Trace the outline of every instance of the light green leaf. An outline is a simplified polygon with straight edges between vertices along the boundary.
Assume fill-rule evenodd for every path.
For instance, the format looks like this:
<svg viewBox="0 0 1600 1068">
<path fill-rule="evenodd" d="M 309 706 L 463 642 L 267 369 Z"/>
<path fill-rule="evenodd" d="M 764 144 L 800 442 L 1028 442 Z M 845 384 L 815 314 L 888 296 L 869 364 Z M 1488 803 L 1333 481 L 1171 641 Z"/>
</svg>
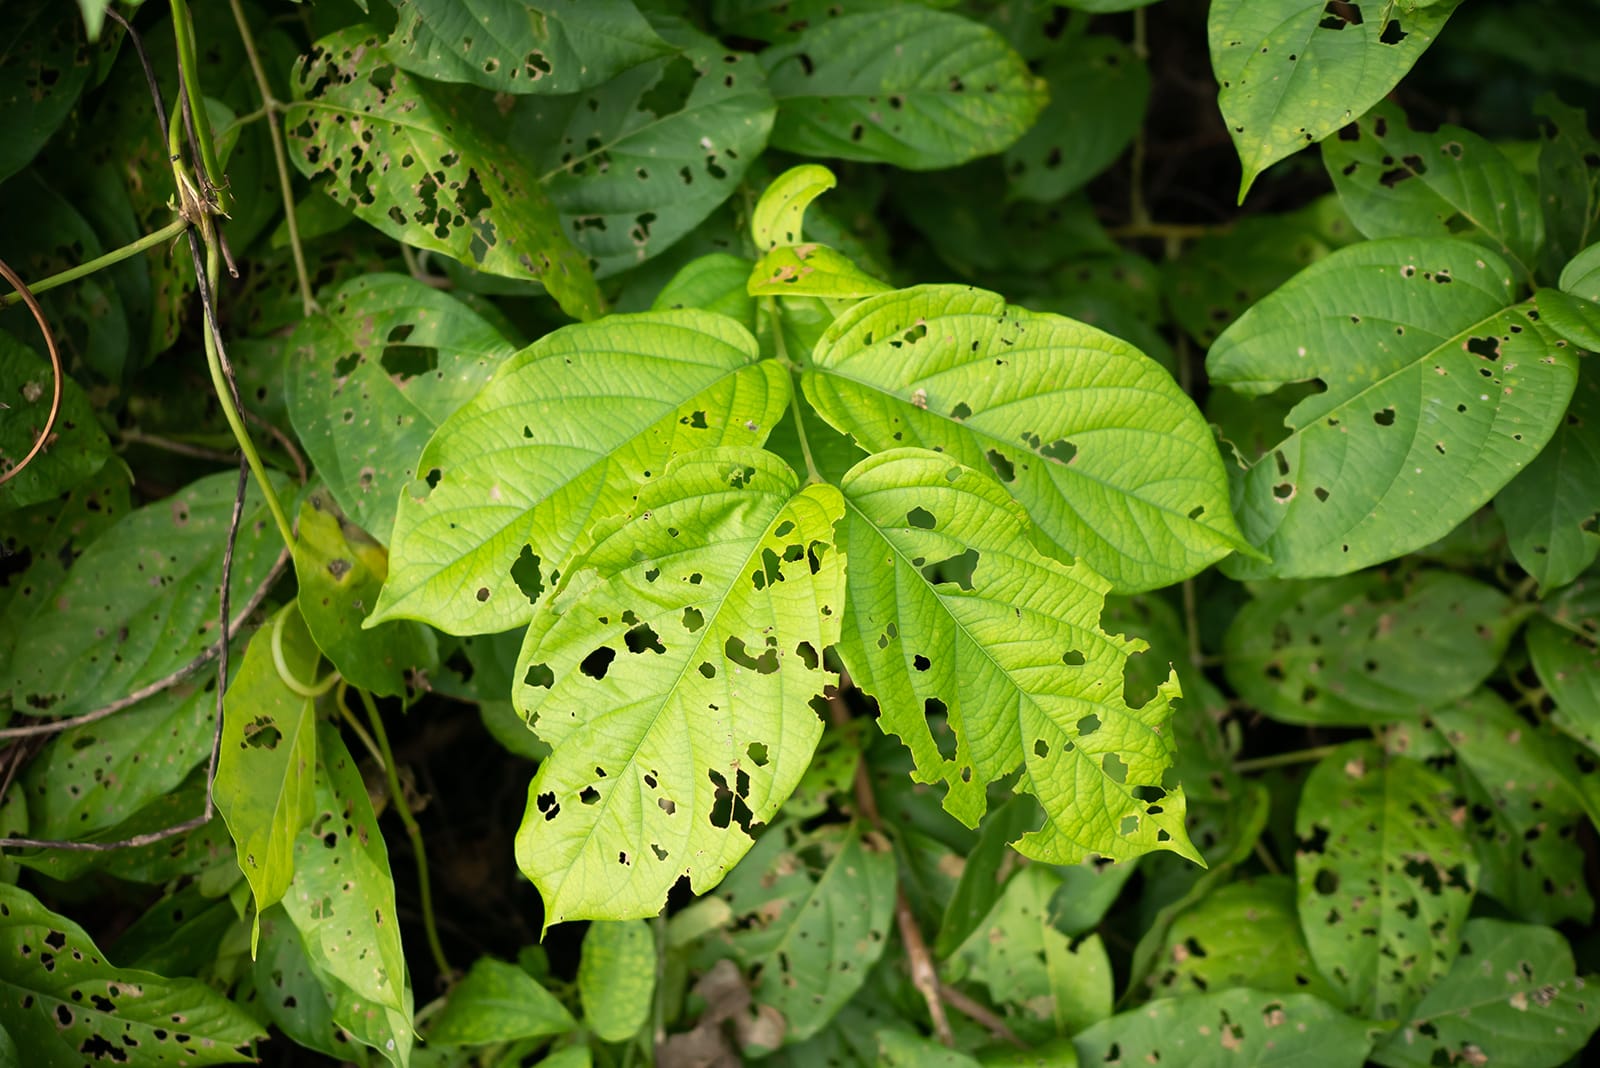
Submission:
<svg viewBox="0 0 1600 1068">
<path fill-rule="evenodd" d="M 1323 726 L 1377 726 L 1395 719 L 1413 719 L 1471 693 L 1495 668 L 1526 613 L 1499 590 L 1452 572 L 1422 571 L 1402 581 L 1375 570 L 1333 581 L 1263 584 L 1233 619 L 1225 636 L 1223 663 L 1228 680 L 1246 703 L 1280 721 Z"/>
<path fill-rule="evenodd" d="M 376 61 L 379 42 L 368 27 L 355 26 L 321 40 L 294 72 L 295 101 L 283 116 L 296 168 L 355 214 L 388 235 L 416 247 L 435 251 L 490 274 L 542 283 L 570 315 L 584 320 L 600 314 L 601 298 L 584 257 L 568 241 L 557 213 L 525 160 L 476 113 L 466 113 L 459 99 L 443 95 L 390 64 Z"/>
<path fill-rule="evenodd" d="M 804 1041 L 825 1027 L 858 993 L 887 944 L 896 899 L 896 862 L 888 840 L 858 824 L 824 826 L 807 834 L 795 820 L 787 820 L 765 832 L 721 886 L 717 899 L 731 906 L 731 924 L 705 938 L 697 962 L 708 970 L 718 959 L 730 959 L 750 976 L 750 997 L 786 1024 L 780 1033 L 784 1045 Z M 747 1043 L 744 1052 L 754 1058 L 767 1050 Z"/>
<path fill-rule="evenodd" d="M 197 979 L 164 977 L 151 972 L 113 967 L 104 958 L 86 932 L 70 920 L 49 911 L 29 894 L 14 886 L 0 885 L 0 1017 L 17 1049 L 26 1054 L 29 1068 L 74 1068 L 115 1051 L 118 1063 L 133 1068 L 251 1062 L 250 1044 L 266 1035 L 251 1016 Z"/>
<path fill-rule="evenodd" d="M 802 379 L 806 394 L 821 415 L 871 452 L 914 445 L 944 450 L 953 460 L 995 476 L 1027 510 L 1043 540 L 1084 561 L 1122 593 L 1176 583 L 1243 545 L 1225 499 L 1226 476 L 1210 431 L 1193 403 L 1166 372 L 1136 349 L 1094 328 L 1061 317 L 1010 307 L 1000 295 L 961 286 L 920 286 L 867 299 L 847 311 L 825 332 Z"/>
<path fill-rule="evenodd" d="M 1301 923 L 1314 961 L 1350 1010 L 1373 1020 L 1400 1020 L 1451 965 L 1451 954 L 1436 949 L 1453 946 L 1471 904 L 1479 869 L 1464 827 L 1452 821 L 1456 793 L 1450 783 L 1418 762 L 1388 755 L 1371 743 L 1347 744 L 1317 764 L 1304 785 L 1294 827 L 1301 841 L 1295 865 Z"/>
<path fill-rule="evenodd" d="M 875 1063 L 881 1068 L 977 1068 L 979 1062 L 959 1051 L 944 1046 L 915 1032 L 899 1028 L 884 1028 L 875 1032 L 878 1056 Z"/>
<path fill-rule="evenodd" d="M 1545 235 L 1544 217 L 1534 187 L 1494 145 L 1471 131 L 1447 124 L 1428 134 L 1412 130 L 1402 109 L 1386 101 L 1376 105 L 1358 121 L 1323 143 L 1323 162 L 1348 215 L 1367 238 L 1467 236 L 1515 262 L 1524 276 L 1530 276 Z"/>
<path fill-rule="evenodd" d="M 812 704 L 834 676 L 821 665 L 821 651 L 838 640 L 844 593 L 844 561 L 831 542 L 844 504 L 830 485 L 799 486 L 782 460 L 758 449 L 696 450 L 642 486 L 631 518 L 607 521 L 558 601 L 537 611 L 521 656 L 514 699 L 554 750 L 529 786 L 529 806 L 516 842 L 517 861 L 543 894 L 547 925 L 579 917 L 617 919 L 655 915 L 677 878 L 686 874 L 697 894 L 714 886 L 751 846 L 750 827 L 769 821 L 804 773 L 823 727 Z"/>
<path fill-rule="evenodd" d="M 939 455 L 919 450 L 896 450 L 863 460 L 842 481 L 846 509 L 839 546 L 852 562 L 840 653 L 854 683 L 877 700 L 882 730 L 900 737 L 913 754 L 918 781 L 947 783 L 944 808 L 972 827 L 986 808 L 988 785 L 1023 767 L 1017 789 L 1035 795 L 1045 812 L 1044 824 L 1015 843 L 1020 853 L 1055 863 L 1075 863 L 1092 854 L 1121 860 L 1160 848 L 1198 859 L 1185 834 L 1183 790 L 1162 785 L 1173 760 L 1173 744 L 1164 731 L 1177 686 L 1173 676 L 1144 707 L 1129 708 L 1122 695 L 1126 658 L 1144 645 L 1103 633 L 1098 626 L 1106 584 L 1083 565 L 1065 566 L 1029 546 L 1026 519 L 996 483 Z M 945 715 L 955 738 L 942 748 L 926 722 L 928 714 Z"/>
<path fill-rule="evenodd" d="M 224 717 L 214 798 L 237 847 L 238 862 L 250 884 L 256 904 L 257 922 L 252 945 L 259 936 L 259 913 L 283 897 L 294 874 L 296 836 L 312 817 L 315 798 L 314 770 L 318 762 L 314 685 L 321 656 L 295 605 L 286 605 L 252 637 L 240 668 L 224 696 Z"/>
<path fill-rule="evenodd" d="M 837 181 L 832 171 L 818 164 L 802 164 L 785 171 L 767 185 L 751 214 L 750 226 L 752 239 L 758 252 L 765 253 L 783 246 L 798 244 L 803 240 L 803 222 L 807 209 L 816 198 L 836 186 Z"/>
<path fill-rule="evenodd" d="M 1008 188 L 1013 196 L 1043 202 L 1055 201 L 1077 190 L 1111 164 L 1133 140 L 1143 120 L 1150 89 L 1150 75 L 1145 63 L 1125 44 L 1113 37 L 1090 34 L 1071 39 L 1045 61 L 1039 72 L 1048 84 L 1049 102 L 1029 131 L 1004 154 Z"/>
<path fill-rule="evenodd" d="M 518 966 L 484 956 L 474 963 L 469 974 L 451 989 L 444 1006 L 427 1032 L 427 1042 L 440 1045 L 481 1045 L 562 1034 L 578 1026 L 568 1011 L 543 987 Z"/>
<path fill-rule="evenodd" d="M 1549 692 L 1556 706 L 1551 718 L 1555 726 L 1600 754 L 1600 620 L 1591 615 L 1571 620 L 1563 626 L 1547 618 L 1536 618 L 1530 623 L 1526 637 L 1529 654 L 1540 681 Z"/>
<path fill-rule="evenodd" d="M 1273 875 L 1223 885 L 1175 920 L 1168 931 L 1158 971 L 1149 980 L 1155 996 L 1193 995 L 1243 987 L 1280 994 L 1308 994 L 1330 1001 L 1340 997 L 1315 968 L 1299 926 L 1294 881 L 1287 875 Z"/>
<path fill-rule="evenodd" d="M 63 375 L 59 410 L 48 442 L 27 465 L 0 488 L 0 515 L 57 498 L 98 472 L 111 455 L 110 444 L 85 394 L 73 379 Z M 5 398 L 5 413 L 0 425 L 0 474 L 12 470 L 27 457 L 45 428 L 55 394 L 51 366 L 6 332 L 0 331 L 0 395 Z"/>
<path fill-rule="evenodd" d="M 658 18 L 656 25 L 678 54 L 649 61 L 586 93 L 560 97 L 532 97 L 521 100 L 513 110 L 509 135 L 511 148 L 526 156 L 559 213 L 564 231 L 588 257 L 597 275 L 604 277 L 643 262 L 691 232 L 736 191 L 746 171 L 766 147 L 776 108 L 759 63 L 676 20 Z"/>
<path fill-rule="evenodd" d="M 1600 243 L 1596 243 L 1577 253 L 1563 268 L 1559 278 L 1559 286 L 1565 292 L 1592 301 L 1600 301 Z"/>
<path fill-rule="evenodd" d="M 316 725 L 315 803 L 308 822 L 294 841 L 294 880 L 283 898 L 284 909 L 301 936 L 309 960 L 324 977 L 323 985 L 335 993 L 334 1021 L 399 1068 L 407 1065 L 412 1041 L 412 995 L 407 980 L 392 877 L 383 838 L 361 773 L 334 726 L 325 723 Z"/>
<path fill-rule="evenodd" d="M 887 163 L 910 170 L 942 169 L 1006 149 L 1030 127 L 1048 99 L 1045 85 L 992 29 L 956 15 L 909 4 L 878 11 L 846 15 L 812 24 L 796 38 L 768 49 L 761 57 L 780 110 L 772 134 L 773 146 L 799 154 Z"/>
<path fill-rule="evenodd" d="M 215 642 L 218 631 L 218 589 L 225 538 L 237 485 L 237 475 L 231 471 L 204 477 L 169 497 L 127 514 L 86 549 L 48 600 L 36 602 L 32 616 L 20 620 L 8 669 L 0 679 L 0 694 L 10 691 L 13 705 L 40 716 L 65 717 L 97 708 L 164 677 L 193 660 Z M 247 493 L 233 558 L 230 592 L 232 605 L 242 605 L 270 573 L 281 544 L 253 478 Z M 287 479 L 273 478 L 279 493 L 285 492 Z"/>
<path fill-rule="evenodd" d="M 322 311 L 296 327 L 285 364 L 285 391 L 297 439 L 347 515 L 382 543 L 390 538 L 396 499 L 415 471 L 417 459 L 435 428 L 479 390 L 515 349 L 499 332 L 459 300 L 406 275 L 363 274 L 322 297 Z"/>
<path fill-rule="evenodd" d="M 1372 1053 L 1373 1061 L 1388 1068 L 1420 1068 L 1441 1063 L 1515 1064 L 1520 1068 L 1556 1068 L 1584 1049 L 1600 1023 L 1600 1009 L 1585 980 L 1576 976 L 1572 953 L 1565 938 L 1554 929 L 1479 917 L 1464 925 L 1454 966 L 1423 998 L 1400 1029 L 1381 1042 Z"/>
<path fill-rule="evenodd" d="M 1512 914 L 1538 923 L 1557 923 L 1570 918 L 1586 924 L 1593 914 L 1593 901 L 1585 884 L 1583 854 L 1571 845 L 1587 815 L 1580 780 L 1588 759 L 1574 742 L 1544 726 L 1532 726 L 1492 692 L 1484 688 L 1461 702 L 1436 710 L 1431 720 L 1454 758 L 1454 776 L 1459 782 L 1466 801 L 1465 815 L 1481 865 L 1480 892 L 1501 902 Z"/>
<path fill-rule="evenodd" d="M 1433 41 L 1457 4 L 1449 0 L 1413 10 L 1390 3 L 1380 8 L 1371 4 L 1329 9 L 1319 0 L 1216 0 L 1208 11 L 1208 32 L 1213 69 L 1221 88 L 1218 102 L 1242 163 L 1241 203 L 1256 177 L 1270 165 L 1348 125 L 1389 93 Z"/>
<path fill-rule="evenodd" d="M 587 1027 L 603 1041 L 621 1042 L 630 1038 L 643 1027 L 649 1017 L 654 992 L 657 964 L 654 936 L 649 925 L 641 919 L 619 921 L 598 921 L 591 923 L 584 937 L 577 981 Z"/>
<path fill-rule="evenodd" d="M 1320 380 L 1326 388 L 1296 405 L 1287 419 L 1287 436 L 1243 475 L 1235 489 L 1235 510 L 1246 536 L 1274 560 L 1269 566 L 1234 558 L 1225 569 L 1236 577 L 1338 575 L 1418 549 L 1450 532 L 1533 459 L 1558 426 L 1576 383 L 1576 357 L 1541 322 L 1531 305 L 1513 305 L 1511 272 L 1497 256 L 1478 245 L 1458 240 L 1388 239 L 1350 246 L 1313 264 L 1245 313 L 1210 349 L 1206 365 L 1212 380 L 1250 395 L 1270 392 L 1289 382 Z"/>
<path fill-rule="evenodd" d="M 625 315 L 554 331 L 503 364 L 493 381 L 442 425 L 421 455 L 417 480 L 402 497 L 391 544 L 390 573 L 369 624 L 400 617 L 419 619 L 452 633 L 491 633 L 527 623 L 544 590 L 554 588 L 594 523 L 629 507 L 638 482 L 659 476 L 673 455 L 706 446 L 762 443 L 789 403 L 788 375 L 774 361 L 757 362 L 757 345 L 748 332 L 729 319 L 707 312 L 686 310 Z"/>
<path fill-rule="evenodd" d="M 1581 363 L 1577 388 L 1561 424 L 1541 453 L 1495 497 L 1495 507 L 1505 525 L 1512 554 L 1522 568 L 1538 581 L 1541 592 L 1568 584 L 1589 567 L 1600 552 L 1600 533 L 1595 528 L 1600 507 L 1600 370 L 1592 359 Z"/>
<path fill-rule="evenodd" d="M 309 634 L 343 678 L 353 686 L 384 696 L 404 696 L 417 682 L 417 672 L 433 668 L 439 658 L 433 631 L 410 620 L 397 620 L 364 630 L 360 624 L 376 604 L 388 567 L 387 552 L 345 517 L 321 489 L 309 495 L 300 511 L 293 557 L 298 581 L 297 604 Z"/>
<path fill-rule="evenodd" d="M 1175 1064 L 1190 1068 L 1361 1068 L 1372 1043 L 1365 1025 L 1310 994 L 1278 994 L 1238 988 L 1217 993 L 1157 1000 L 1103 1022 L 1074 1038 L 1080 1064 Z"/>
<path fill-rule="evenodd" d="M 753 265 L 747 259 L 727 253 L 711 253 L 692 260 L 676 273 L 656 296 L 651 306 L 652 311 L 665 311 L 698 308 L 724 315 L 736 321 L 747 330 L 754 331 L 756 327 L 756 303 L 747 292 L 747 282 Z"/>
<path fill-rule="evenodd" d="M 384 47 L 384 55 L 403 68 L 436 81 L 469 83 L 498 92 L 518 94 L 565 94 L 591 88 L 670 50 L 629 0 L 393 0 L 399 13 L 399 25 Z"/>
<path fill-rule="evenodd" d="M 839 252 L 825 245 L 806 243 L 775 248 L 763 255 L 749 275 L 748 292 L 753 296 L 774 296 L 787 297 L 806 296 L 830 299 L 856 299 L 888 291 L 893 288 L 868 274 Z"/>
</svg>

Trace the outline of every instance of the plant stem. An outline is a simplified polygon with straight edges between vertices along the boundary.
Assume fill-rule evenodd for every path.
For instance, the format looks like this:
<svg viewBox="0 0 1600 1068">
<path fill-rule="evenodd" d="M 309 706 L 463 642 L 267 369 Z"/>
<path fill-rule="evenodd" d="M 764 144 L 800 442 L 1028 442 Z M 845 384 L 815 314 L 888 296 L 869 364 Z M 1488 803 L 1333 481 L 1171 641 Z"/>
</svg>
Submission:
<svg viewBox="0 0 1600 1068">
<path fill-rule="evenodd" d="M 775 356 L 779 362 L 790 370 L 793 376 L 792 398 L 790 407 L 809 481 L 816 483 L 826 482 L 815 463 L 803 421 L 801 409 L 801 391 L 799 385 L 800 366 L 789 357 L 782 333 L 781 315 L 777 307 L 776 298 L 766 297 L 762 302 L 772 330 Z"/>
<path fill-rule="evenodd" d="M 29 285 L 29 289 L 36 294 L 50 290 L 79 279 L 139 254 L 179 235 L 190 225 L 187 219 L 179 217 L 164 227 L 107 253 Z M 12 306 L 23 301 L 19 292 L 9 292 L 0 297 L 0 308 Z"/>
<path fill-rule="evenodd" d="M 173 110 L 175 116 L 188 110 L 187 122 L 194 141 L 204 182 L 216 196 L 216 207 L 226 215 L 229 206 L 223 169 L 217 156 L 198 78 L 198 61 L 193 26 L 186 0 L 170 0 L 181 84 L 180 91 L 180 107 Z"/>
<path fill-rule="evenodd" d="M 278 120 L 279 103 L 274 97 L 244 12 L 240 0 L 229 0 L 258 89 L 269 129 L 285 215 L 291 252 L 296 271 L 304 315 L 311 316 L 318 310 L 312 291 L 299 231 L 284 143 Z"/>
<path fill-rule="evenodd" d="M 440 973 L 448 982 L 454 974 L 445 955 L 438 933 L 433 906 L 428 864 L 422 834 L 407 803 L 399 781 L 397 769 L 378 709 L 372 695 L 363 689 L 355 689 L 366 711 L 373 734 L 382 752 L 385 772 L 393 804 L 411 842 L 416 865 L 424 927 L 431 955 Z"/>
<path fill-rule="evenodd" d="M 1311 748 L 1238 761 L 1234 765 L 1235 772 L 1244 774 L 1274 768 L 1318 761 L 1340 748 L 1342 743 L 1333 743 Z"/>
<path fill-rule="evenodd" d="M 1142 122 L 1133 141 L 1130 157 L 1130 222 L 1132 226 L 1148 226 L 1150 222 L 1149 212 L 1143 196 L 1143 188 L 1146 148 Z M 1133 10 L 1133 36 L 1132 49 L 1141 63 L 1146 63 L 1149 55 L 1146 33 L 1146 20 L 1144 7 Z"/>
<path fill-rule="evenodd" d="M 1226 232 L 1232 228 L 1227 224 L 1199 224 L 1165 223 L 1146 220 L 1142 222 L 1135 221 L 1122 226 L 1108 228 L 1106 232 L 1113 238 L 1141 238 L 1194 239 Z"/>
<path fill-rule="evenodd" d="M 1192 665 L 1198 670 L 1203 669 L 1205 659 L 1199 634 L 1197 600 L 1193 578 L 1183 580 L 1182 593 L 1185 629 L 1189 656 Z"/>
</svg>

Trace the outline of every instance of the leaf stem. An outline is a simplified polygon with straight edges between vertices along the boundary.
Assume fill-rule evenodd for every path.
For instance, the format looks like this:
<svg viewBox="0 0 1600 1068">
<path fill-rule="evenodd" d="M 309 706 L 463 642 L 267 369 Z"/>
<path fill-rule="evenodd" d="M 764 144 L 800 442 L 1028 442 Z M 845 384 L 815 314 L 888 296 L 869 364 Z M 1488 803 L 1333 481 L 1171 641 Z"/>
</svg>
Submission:
<svg viewBox="0 0 1600 1068">
<path fill-rule="evenodd" d="M 29 289 L 35 294 L 47 291 L 77 280 L 141 253 L 181 234 L 191 223 L 180 216 L 164 227 L 93 259 L 30 284 Z M 0 309 L 20 303 L 23 299 L 19 292 L 9 292 L 0 297 Z"/>
<path fill-rule="evenodd" d="M 452 981 L 454 973 L 444 952 L 439 936 L 434 912 L 428 863 L 422 834 L 402 791 L 396 766 L 379 711 L 371 694 L 364 689 L 354 688 L 367 713 L 373 734 L 382 752 L 384 768 L 393 805 L 404 826 L 411 843 L 416 866 L 424 928 L 431 955 L 440 975 L 448 982 Z"/>
<path fill-rule="evenodd" d="M 1145 168 L 1146 146 L 1142 121 L 1132 144 L 1130 158 L 1130 196 L 1129 201 L 1130 225 L 1138 227 L 1150 225 L 1150 217 L 1143 193 L 1143 185 Z M 1149 55 L 1146 31 L 1146 20 L 1144 7 L 1133 10 L 1133 36 L 1132 49 L 1137 59 L 1142 63 L 1147 63 Z"/>
<path fill-rule="evenodd" d="M 1243 774 L 1280 767 L 1312 762 L 1320 760 L 1337 750 L 1344 743 L 1331 743 L 1326 745 L 1238 761 L 1234 765 L 1234 771 Z"/>
<path fill-rule="evenodd" d="M 799 382 L 801 367 L 790 358 L 782 333 L 781 315 L 778 309 L 776 297 L 762 298 L 763 309 L 767 314 L 772 332 L 775 357 L 780 363 L 791 371 L 793 378 L 792 398 L 790 408 L 809 481 L 815 483 L 825 483 L 824 479 L 816 465 L 804 424 L 801 409 L 801 393 Z"/>
<path fill-rule="evenodd" d="M 255 79 L 269 129 L 281 195 L 283 201 L 289 241 L 305 316 L 309 317 L 319 310 L 314 299 L 299 231 L 284 142 L 278 119 L 280 104 L 274 97 L 243 9 L 240 0 L 229 0 L 248 60 Z"/>
<path fill-rule="evenodd" d="M 217 206 L 225 215 L 230 204 L 225 191 L 226 179 L 216 152 L 198 78 L 198 57 L 193 26 L 186 0 L 171 0 L 170 6 L 176 45 L 180 79 L 180 107 L 175 110 L 175 115 L 183 115 L 189 133 L 194 142 L 203 181 L 208 188 L 206 199 L 211 201 L 211 194 L 215 193 Z"/>
</svg>

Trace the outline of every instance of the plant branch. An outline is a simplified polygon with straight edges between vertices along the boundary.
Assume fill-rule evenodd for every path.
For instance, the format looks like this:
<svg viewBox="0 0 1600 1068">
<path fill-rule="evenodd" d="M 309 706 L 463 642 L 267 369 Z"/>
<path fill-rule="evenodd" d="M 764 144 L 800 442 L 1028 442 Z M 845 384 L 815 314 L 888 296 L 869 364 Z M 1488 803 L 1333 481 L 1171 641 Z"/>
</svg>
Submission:
<svg viewBox="0 0 1600 1068">
<path fill-rule="evenodd" d="M 1150 222 L 1149 211 L 1144 199 L 1143 187 L 1145 174 L 1146 145 L 1142 121 L 1135 135 L 1130 154 L 1130 196 L 1129 200 L 1130 224 L 1134 226 L 1148 226 Z M 1140 63 L 1147 63 L 1149 55 L 1146 31 L 1145 9 L 1141 7 L 1133 10 L 1133 51 Z"/>
<path fill-rule="evenodd" d="M 1227 232 L 1232 229 L 1231 224 L 1192 224 L 1146 221 L 1133 222 L 1120 226 L 1107 228 L 1107 234 L 1116 239 L 1148 238 L 1177 239 L 1181 240 L 1201 238 Z"/>
<path fill-rule="evenodd" d="M 160 229 L 93 259 L 38 281 L 28 287 L 34 293 L 45 292 L 89 275 L 151 249 L 181 234 L 190 224 L 186 218 L 179 217 Z M 12 306 L 25 300 L 20 290 L 0 296 L 0 308 Z"/>
<path fill-rule="evenodd" d="M 231 462 L 235 456 L 212 449 L 159 435 L 148 434 L 134 427 L 119 431 L 117 439 L 125 445 L 145 445 L 179 455 L 221 463 Z"/>
<path fill-rule="evenodd" d="M 1312 762 L 1322 759 L 1339 748 L 1342 743 L 1331 743 L 1326 745 L 1300 750 L 1237 761 L 1234 765 L 1235 772 L 1243 774 L 1280 767 Z"/>
<path fill-rule="evenodd" d="M 215 149 L 198 79 L 198 56 L 192 23 L 186 0 L 171 0 L 170 4 L 180 77 L 179 109 L 195 154 L 205 200 L 223 214 L 227 213 L 226 179 Z"/>
<path fill-rule="evenodd" d="M 14 287 L 16 295 L 25 302 L 33 315 L 45 341 L 52 370 L 53 386 L 52 398 L 45 421 L 28 453 L 12 467 L 0 474 L 0 485 L 15 477 L 35 459 L 50 440 L 59 411 L 63 391 L 64 377 L 59 350 L 47 317 L 28 286 L 4 261 L 0 259 L 0 275 Z"/>
<path fill-rule="evenodd" d="M 280 104 L 274 97 L 243 9 L 240 0 L 230 0 L 230 5 L 261 97 L 270 135 L 284 209 L 291 252 L 296 271 L 304 315 L 309 317 L 319 310 L 313 295 L 299 230 L 284 142 L 278 119 Z"/>
<path fill-rule="evenodd" d="M 1021 1049 L 1029 1048 L 1004 1022 L 997 1014 L 957 988 L 939 983 L 939 996 L 949 1005 L 984 1027 L 997 1038 Z"/>
</svg>

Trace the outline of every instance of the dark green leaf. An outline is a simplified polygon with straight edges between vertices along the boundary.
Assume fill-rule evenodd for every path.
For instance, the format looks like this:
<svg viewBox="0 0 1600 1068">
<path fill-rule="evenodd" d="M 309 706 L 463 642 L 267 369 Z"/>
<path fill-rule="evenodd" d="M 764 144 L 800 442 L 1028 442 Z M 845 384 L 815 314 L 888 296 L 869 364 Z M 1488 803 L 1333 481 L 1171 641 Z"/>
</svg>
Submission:
<svg viewBox="0 0 1600 1068">
<path fill-rule="evenodd" d="M 56 498 L 88 479 L 103 467 L 111 455 L 109 443 L 88 400 L 75 381 L 63 375 L 59 411 L 45 447 L 0 489 L 0 515 L 6 515 L 8 526 L 15 518 L 10 512 Z M 6 411 L 0 426 L 0 473 L 12 471 L 29 454 L 41 435 L 51 411 L 55 386 L 51 366 L 7 333 L 0 331 L 0 400 Z"/>
<path fill-rule="evenodd" d="M 1600 617 L 1589 613 L 1568 619 L 1563 625 L 1546 618 L 1536 618 L 1530 624 L 1527 635 L 1528 651 L 1540 680 L 1548 690 L 1556 706 L 1552 718 L 1557 727 L 1600 754 Z"/>
<path fill-rule="evenodd" d="M 435 1018 L 427 1033 L 428 1043 L 443 1045 L 480 1045 L 561 1034 L 577 1027 L 572 1015 L 546 990 L 520 968 L 489 957 L 482 957 L 475 962 L 467 976 L 451 989 L 444 1008 Z"/>
<path fill-rule="evenodd" d="M 650 1013 L 656 976 L 656 947 L 650 925 L 641 920 L 594 921 L 585 934 L 577 981 L 584 1011 L 584 1022 L 601 1040 L 620 1043 L 630 1038 L 644 1026 Z"/>
<path fill-rule="evenodd" d="M 1216 993 L 1159 1000 L 1104 1021 L 1073 1039 L 1082 1065 L 1176 1064 L 1194 1068 L 1361 1068 L 1371 1044 L 1364 1025 L 1310 994 L 1278 994 L 1239 988 Z"/>
<path fill-rule="evenodd" d="M 0 54 L 0 182 L 26 167 L 63 123 L 94 74 L 99 56 L 83 43 L 84 28 L 72 6 L 55 0 L 29 0 L 8 6 L 8 45 Z"/>
</svg>

